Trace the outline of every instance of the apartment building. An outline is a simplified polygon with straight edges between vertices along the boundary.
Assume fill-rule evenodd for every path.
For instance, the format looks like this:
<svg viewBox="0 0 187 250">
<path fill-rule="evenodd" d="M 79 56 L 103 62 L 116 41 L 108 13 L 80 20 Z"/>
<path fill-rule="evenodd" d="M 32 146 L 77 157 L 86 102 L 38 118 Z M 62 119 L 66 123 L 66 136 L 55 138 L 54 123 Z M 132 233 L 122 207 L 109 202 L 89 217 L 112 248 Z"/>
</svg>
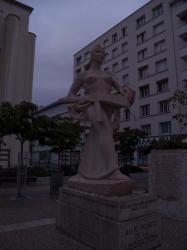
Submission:
<svg viewBox="0 0 187 250">
<path fill-rule="evenodd" d="M 187 82 L 187 0 L 152 0 L 116 25 L 95 40 L 79 51 L 74 56 L 74 77 L 82 71 L 84 71 L 89 61 L 91 48 L 98 44 L 105 48 L 106 56 L 103 66 L 103 70 L 113 72 L 121 84 L 129 86 L 136 91 L 136 100 L 130 110 L 121 110 L 121 129 L 132 128 L 140 128 L 152 136 L 156 136 L 172 134 L 176 134 L 180 132 L 180 126 L 178 122 L 172 118 L 174 114 L 178 112 L 179 106 L 174 111 L 167 100 L 174 94 L 176 90 L 185 90 L 185 85 Z"/>
<path fill-rule="evenodd" d="M 8 101 L 12 103 L 12 104 L 16 104 L 22 101 L 31 101 L 32 97 L 33 70 L 34 66 L 35 42 L 36 36 L 28 31 L 29 21 L 29 17 L 33 10 L 32 8 L 17 1 L 11 0 L 0 0 L 0 102 L 4 101 Z M 11 149 L 11 165 L 16 165 L 18 156 L 19 145 L 15 139 L 9 136 L 6 140 L 6 148 Z"/>
</svg>

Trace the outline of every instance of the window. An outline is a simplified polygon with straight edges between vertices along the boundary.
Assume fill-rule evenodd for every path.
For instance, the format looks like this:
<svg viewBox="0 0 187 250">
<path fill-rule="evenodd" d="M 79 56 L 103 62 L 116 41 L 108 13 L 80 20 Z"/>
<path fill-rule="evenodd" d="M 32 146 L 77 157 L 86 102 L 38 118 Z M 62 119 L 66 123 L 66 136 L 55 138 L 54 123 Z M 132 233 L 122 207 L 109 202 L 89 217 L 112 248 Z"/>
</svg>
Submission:
<svg viewBox="0 0 187 250">
<path fill-rule="evenodd" d="M 146 97 L 150 95 L 149 86 L 150 85 L 145 85 L 141 87 L 140 86 L 139 91 L 140 97 L 142 98 Z"/>
<path fill-rule="evenodd" d="M 159 23 L 154 26 L 153 27 L 153 34 L 156 35 L 163 31 L 163 22 L 161 22 Z"/>
<path fill-rule="evenodd" d="M 122 37 L 125 37 L 127 34 L 127 29 L 128 28 L 124 27 L 122 29 Z"/>
<path fill-rule="evenodd" d="M 145 15 L 142 16 L 136 20 L 137 28 L 138 28 L 144 25 L 145 23 Z"/>
<path fill-rule="evenodd" d="M 122 53 L 126 51 L 127 51 L 127 42 L 126 42 L 121 45 L 122 51 Z"/>
<path fill-rule="evenodd" d="M 79 74 L 81 72 L 81 68 L 80 68 L 76 70 L 76 73 Z"/>
<path fill-rule="evenodd" d="M 142 125 L 141 128 L 147 135 L 151 135 L 151 124 L 144 124 L 146 125 Z"/>
<path fill-rule="evenodd" d="M 112 67 L 113 68 L 113 72 L 116 72 L 118 69 L 118 63 L 114 63 Z"/>
<path fill-rule="evenodd" d="M 146 48 L 138 52 L 138 61 L 141 61 L 145 59 L 147 55 L 147 49 Z"/>
<path fill-rule="evenodd" d="M 124 120 L 126 121 L 130 120 L 130 112 L 127 108 L 127 110 L 124 110 Z"/>
<path fill-rule="evenodd" d="M 86 52 L 84 58 L 85 56 L 85 60 L 88 60 L 90 57 L 90 53 L 88 52 Z"/>
<path fill-rule="evenodd" d="M 154 52 L 155 54 L 161 52 L 165 50 L 165 40 L 162 40 L 154 44 Z"/>
<path fill-rule="evenodd" d="M 155 18 L 163 14 L 163 5 L 161 4 L 152 9 L 152 13 L 154 19 Z"/>
<path fill-rule="evenodd" d="M 169 100 L 165 100 L 160 102 L 159 103 L 159 112 L 161 113 L 165 113 L 169 112 Z"/>
<path fill-rule="evenodd" d="M 128 58 L 124 58 L 123 60 L 122 58 L 122 68 L 128 67 Z"/>
<path fill-rule="evenodd" d="M 161 60 L 157 62 L 156 63 L 156 72 L 161 72 L 167 70 L 167 59 L 162 59 L 164 60 Z"/>
<path fill-rule="evenodd" d="M 103 43 L 104 44 L 104 48 L 106 48 L 107 47 L 109 42 L 108 39 L 105 39 Z"/>
<path fill-rule="evenodd" d="M 77 57 L 76 61 L 78 66 L 79 65 L 81 64 L 82 57 L 80 55 L 79 57 Z"/>
<path fill-rule="evenodd" d="M 129 74 L 126 74 L 122 76 L 123 85 L 124 84 L 130 83 L 129 82 Z"/>
<path fill-rule="evenodd" d="M 160 93 L 168 91 L 168 79 L 163 79 L 158 81 L 157 81 L 156 85 L 157 83 L 157 92 Z"/>
<path fill-rule="evenodd" d="M 145 34 L 147 33 L 143 32 L 138 35 L 137 36 L 137 44 L 142 44 L 145 40 Z"/>
<path fill-rule="evenodd" d="M 104 61 L 106 62 L 108 59 L 109 53 L 107 52 L 105 53 L 105 57 Z"/>
<path fill-rule="evenodd" d="M 117 40 L 117 33 L 116 33 L 112 35 L 112 43 L 115 43 Z"/>
<path fill-rule="evenodd" d="M 186 15 L 182 17 L 181 16 L 181 20 L 186 24 L 187 24 L 187 15 Z"/>
<path fill-rule="evenodd" d="M 138 74 L 139 80 L 141 80 L 147 77 L 148 77 L 148 65 L 146 65 L 138 69 Z"/>
<path fill-rule="evenodd" d="M 87 71 L 88 69 L 88 64 L 84 65 L 84 71 Z"/>
<path fill-rule="evenodd" d="M 112 51 L 112 55 L 113 57 L 117 56 L 117 48 L 114 48 Z"/>
<path fill-rule="evenodd" d="M 160 133 L 162 134 L 166 134 L 171 133 L 171 122 L 169 121 L 167 122 L 163 122 L 159 124 L 160 129 Z"/>
<path fill-rule="evenodd" d="M 105 72 L 108 71 L 108 67 L 105 67 L 104 70 Z"/>
<path fill-rule="evenodd" d="M 150 105 L 148 104 L 146 105 L 144 105 L 140 106 L 140 117 L 146 117 L 150 115 Z"/>
</svg>

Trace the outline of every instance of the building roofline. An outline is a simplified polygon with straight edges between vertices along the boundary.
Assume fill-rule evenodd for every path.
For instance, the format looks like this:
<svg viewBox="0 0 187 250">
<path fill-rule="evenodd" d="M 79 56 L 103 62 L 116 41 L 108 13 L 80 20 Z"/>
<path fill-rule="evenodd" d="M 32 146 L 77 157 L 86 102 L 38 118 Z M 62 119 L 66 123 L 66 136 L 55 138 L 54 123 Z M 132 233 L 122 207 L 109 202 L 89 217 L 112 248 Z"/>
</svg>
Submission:
<svg viewBox="0 0 187 250">
<path fill-rule="evenodd" d="M 33 8 L 29 6 L 15 0 L 4 0 L 4 1 L 17 6 L 27 10 L 31 13 L 32 13 L 33 9 Z"/>
<path fill-rule="evenodd" d="M 115 25 L 111 28 L 106 31 L 101 35 L 87 45 L 85 46 L 73 55 L 75 56 L 87 47 L 91 45 L 93 43 L 99 39 L 107 33 L 116 27 L 127 19 L 131 16 L 133 15 L 149 4 L 151 4 L 149 3 L 153 1 L 151 0 L 145 4 L 141 7 L 129 15 L 121 21 Z"/>
<path fill-rule="evenodd" d="M 30 35 L 36 37 L 36 34 L 32 32 L 28 32 Z"/>
<path fill-rule="evenodd" d="M 61 102 L 60 104 L 58 100 L 54 102 L 53 102 L 50 104 L 46 106 L 40 108 L 37 112 L 37 114 L 38 114 L 51 108 L 61 105 Z"/>
</svg>

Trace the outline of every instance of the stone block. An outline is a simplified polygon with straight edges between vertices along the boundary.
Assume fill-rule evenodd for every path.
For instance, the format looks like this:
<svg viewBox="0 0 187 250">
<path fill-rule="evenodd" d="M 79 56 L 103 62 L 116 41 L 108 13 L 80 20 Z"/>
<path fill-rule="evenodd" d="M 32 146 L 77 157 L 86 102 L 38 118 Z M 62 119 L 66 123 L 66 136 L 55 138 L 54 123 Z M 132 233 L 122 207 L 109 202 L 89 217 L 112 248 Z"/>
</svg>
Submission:
<svg viewBox="0 0 187 250">
<path fill-rule="evenodd" d="M 134 250 L 132 249 L 143 250 L 157 249 L 160 245 L 161 241 L 159 232 L 160 222 L 157 210 L 157 201 L 152 195 L 143 193 L 124 196 L 108 197 L 91 193 L 87 193 L 83 191 L 78 191 L 67 187 L 63 187 L 60 192 L 60 195 L 58 203 L 57 224 L 57 228 L 67 235 L 87 246 L 91 247 L 92 249 L 103 250 Z"/>
<path fill-rule="evenodd" d="M 149 161 L 150 170 L 149 177 L 149 189 L 152 194 L 156 196 L 160 199 L 160 213 L 164 216 L 172 219 L 183 220 L 187 220 L 187 150 L 183 149 L 173 150 L 152 150 Z"/>
</svg>

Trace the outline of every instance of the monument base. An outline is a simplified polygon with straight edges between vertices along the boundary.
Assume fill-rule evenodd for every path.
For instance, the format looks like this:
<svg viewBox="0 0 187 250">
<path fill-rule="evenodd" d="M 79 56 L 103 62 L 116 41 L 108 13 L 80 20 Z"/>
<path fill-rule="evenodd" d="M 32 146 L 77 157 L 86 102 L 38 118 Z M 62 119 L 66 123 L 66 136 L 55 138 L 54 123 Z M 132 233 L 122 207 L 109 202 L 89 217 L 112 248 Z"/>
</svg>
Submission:
<svg viewBox="0 0 187 250">
<path fill-rule="evenodd" d="M 57 223 L 57 228 L 70 237 L 93 249 L 104 250 L 143 250 L 158 249 L 161 243 L 160 236 L 160 222 L 157 210 L 157 201 L 152 195 L 143 193 L 139 194 L 133 194 L 125 196 L 105 196 L 87 192 L 74 190 L 68 187 L 63 187 L 60 192 L 58 204 Z"/>
<path fill-rule="evenodd" d="M 92 180 L 83 178 L 78 175 L 75 175 L 68 180 L 67 186 L 73 189 L 78 190 L 84 191 L 107 196 L 123 196 L 132 193 L 133 188 L 134 184 L 134 181 L 128 177 L 124 175 L 123 174 L 123 179 L 110 179 L 96 180 Z"/>
</svg>

